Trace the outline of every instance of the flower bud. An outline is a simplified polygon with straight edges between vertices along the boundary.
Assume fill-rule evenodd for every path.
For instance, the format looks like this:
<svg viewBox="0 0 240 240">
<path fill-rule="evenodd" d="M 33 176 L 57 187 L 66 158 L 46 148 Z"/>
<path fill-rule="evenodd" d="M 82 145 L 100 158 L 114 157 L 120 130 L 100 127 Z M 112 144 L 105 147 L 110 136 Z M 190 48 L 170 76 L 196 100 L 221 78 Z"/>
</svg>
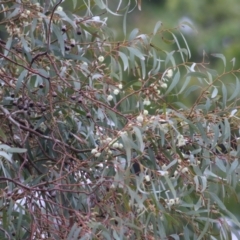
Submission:
<svg viewBox="0 0 240 240">
<path fill-rule="evenodd" d="M 96 149 L 92 149 L 91 152 L 91 154 L 95 154 L 99 151 Z"/>
<path fill-rule="evenodd" d="M 171 69 L 169 69 L 166 74 L 167 77 L 170 78 L 173 76 L 173 70 Z"/>
<path fill-rule="evenodd" d="M 99 56 L 98 59 L 99 62 L 103 62 L 104 61 L 104 57 L 103 56 Z"/>
<path fill-rule="evenodd" d="M 147 175 L 146 174 L 145 179 L 148 183 L 150 181 L 150 177 L 151 176 Z"/>
<path fill-rule="evenodd" d="M 118 148 L 119 146 L 120 145 L 116 142 L 111 146 L 114 148 Z"/>
<path fill-rule="evenodd" d="M 66 29 L 66 25 L 63 25 L 61 29 L 63 31 L 61 32 L 66 32 L 67 28 Z"/>
<path fill-rule="evenodd" d="M 165 89 L 166 88 L 169 86 L 165 83 L 162 83 L 160 86 Z"/>
<path fill-rule="evenodd" d="M 144 115 L 148 115 L 148 110 L 144 110 L 143 113 Z"/>
<path fill-rule="evenodd" d="M 60 6 L 58 6 L 57 9 L 57 11 L 63 11 L 63 8 Z"/>
<path fill-rule="evenodd" d="M 112 101 L 113 100 L 113 96 L 112 95 L 108 95 L 107 98 L 108 101 Z"/>
<path fill-rule="evenodd" d="M 71 47 L 75 47 L 76 42 L 75 39 L 71 39 L 70 41 L 70 45 Z"/>
<path fill-rule="evenodd" d="M 142 123 L 144 119 L 142 115 L 138 115 L 140 116 L 137 116 L 136 120 L 138 121 L 136 122 Z"/>
<path fill-rule="evenodd" d="M 119 90 L 117 89 L 116 89 L 112 92 L 116 95 L 118 95 L 119 94 Z"/>
</svg>

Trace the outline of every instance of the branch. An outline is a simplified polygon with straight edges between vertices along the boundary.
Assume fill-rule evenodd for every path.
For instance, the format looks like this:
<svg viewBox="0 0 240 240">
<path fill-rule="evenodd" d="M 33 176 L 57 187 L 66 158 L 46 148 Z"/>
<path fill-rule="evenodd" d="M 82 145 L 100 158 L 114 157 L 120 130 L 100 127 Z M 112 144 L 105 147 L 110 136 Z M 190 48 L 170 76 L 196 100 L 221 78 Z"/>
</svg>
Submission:
<svg viewBox="0 0 240 240">
<path fill-rule="evenodd" d="M 51 37 L 50 38 L 51 32 L 51 24 L 54 13 L 56 9 L 62 2 L 62 0 L 60 0 L 54 7 L 50 17 L 48 28 L 47 35 L 47 47 L 48 51 L 50 49 L 50 45 Z"/>
</svg>

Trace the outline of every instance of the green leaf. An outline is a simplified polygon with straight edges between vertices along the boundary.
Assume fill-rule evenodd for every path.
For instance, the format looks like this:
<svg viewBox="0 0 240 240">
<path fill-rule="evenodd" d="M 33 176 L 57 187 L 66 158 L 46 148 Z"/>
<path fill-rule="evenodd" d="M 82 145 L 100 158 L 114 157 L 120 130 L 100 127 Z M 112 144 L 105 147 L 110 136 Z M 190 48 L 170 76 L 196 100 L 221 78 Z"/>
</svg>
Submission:
<svg viewBox="0 0 240 240">
<path fill-rule="evenodd" d="M 2 156 L 3 157 L 11 163 L 12 161 L 12 157 L 4 151 L 0 151 L 0 156 Z"/>
<path fill-rule="evenodd" d="M 222 85 L 222 97 L 223 109 L 225 109 L 227 100 L 227 89 L 225 85 L 224 84 L 223 82 Z"/>
<path fill-rule="evenodd" d="M 188 53 L 188 57 L 190 60 L 191 56 L 191 52 L 188 45 L 186 40 L 183 34 L 180 32 L 181 35 L 183 39 L 187 49 Z"/>
<path fill-rule="evenodd" d="M 76 223 L 74 223 L 67 237 L 67 240 L 75 240 L 79 239 L 79 234 L 81 230 L 81 228 L 77 226 L 79 225 Z"/>
<path fill-rule="evenodd" d="M 197 122 L 196 125 L 198 128 L 200 132 L 202 138 L 206 145 L 207 144 L 209 143 L 209 140 L 206 134 L 206 132 L 201 123 L 199 122 Z"/>
<path fill-rule="evenodd" d="M 137 28 L 133 29 L 129 36 L 129 39 L 127 40 L 131 41 L 134 40 L 139 32 L 139 30 L 140 29 Z"/>
<path fill-rule="evenodd" d="M 146 69 L 145 60 L 140 59 L 142 74 L 142 79 L 145 79 L 146 75 Z"/>
<path fill-rule="evenodd" d="M 234 68 L 235 65 L 236 59 L 236 58 L 235 57 L 229 62 L 232 62 Z"/>
<path fill-rule="evenodd" d="M 226 66 L 226 59 L 224 55 L 223 54 L 219 54 L 215 53 L 217 54 L 211 54 L 211 56 L 218 58 L 220 58 L 223 62 L 225 68 Z"/>
<path fill-rule="evenodd" d="M 237 98 L 238 94 L 239 96 L 240 88 L 240 83 L 238 78 L 236 76 L 236 84 L 234 85 L 234 89 L 235 88 L 233 93 L 231 95 L 227 101 L 230 101 L 236 98 Z"/>
<path fill-rule="evenodd" d="M 27 152 L 27 149 L 21 148 L 8 148 L 7 151 L 9 153 L 23 153 Z"/>
<path fill-rule="evenodd" d="M 129 66 L 128 63 L 128 58 L 127 57 L 124 53 L 119 51 L 118 53 L 123 62 L 124 70 L 125 72 L 127 70 Z"/>
<path fill-rule="evenodd" d="M 9 52 L 10 48 L 11 50 L 12 40 L 13 40 L 12 37 L 9 37 L 6 43 L 4 51 L 4 56 L 7 56 Z"/>
<path fill-rule="evenodd" d="M 166 95 L 172 91 L 172 89 L 174 89 L 179 82 L 180 78 L 180 74 L 179 69 L 175 74 L 172 80 L 170 85 L 165 93 L 165 95 Z"/>
<path fill-rule="evenodd" d="M 184 90 L 185 90 L 189 83 L 191 79 L 191 77 L 189 76 L 187 77 L 185 78 L 187 79 L 185 79 L 181 89 L 179 92 L 180 95 Z"/>
<path fill-rule="evenodd" d="M 57 11 L 59 10 L 55 11 L 55 13 L 59 15 L 62 20 L 67 22 L 74 28 L 72 29 L 76 29 L 77 26 L 76 25 L 75 21 L 71 20 L 66 14 L 64 11 Z"/>
<path fill-rule="evenodd" d="M 202 78 L 206 78 L 207 79 L 208 78 L 206 74 L 201 72 L 190 72 L 188 73 L 187 73 L 186 77 L 190 76 L 193 77 Z"/>
<path fill-rule="evenodd" d="M 24 79 L 27 75 L 28 74 L 28 70 L 26 70 L 24 69 L 19 76 L 16 84 L 15 94 L 17 95 L 17 92 L 18 94 L 20 87 L 21 89 L 22 83 Z"/>
<path fill-rule="evenodd" d="M 145 145 L 143 141 L 142 134 L 139 128 L 138 128 L 134 126 L 133 129 L 136 135 L 137 140 L 139 147 L 140 151 L 143 152 L 144 151 Z"/>
<path fill-rule="evenodd" d="M 226 173 L 226 167 L 223 162 L 221 158 L 220 160 L 217 156 L 215 159 L 215 163 L 218 168 L 225 173 Z"/>
<path fill-rule="evenodd" d="M 207 231 L 208 231 L 211 226 L 210 225 L 210 221 L 208 220 L 207 219 L 204 227 L 201 231 L 201 233 L 197 239 L 198 240 L 203 239 L 201 238 L 205 238 L 205 235 Z"/>
<path fill-rule="evenodd" d="M 53 31 L 55 34 L 60 47 L 61 52 L 64 57 L 65 54 L 65 45 L 62 33 L 59 28 L 59 27 L 54 24 L 52 24 Z"/>
<path fill-rule="evenodd" d="M 176 65 L 175 60 L 173 56 L 173 54 L 176 52 L 174 51 L 173 51 L 169 53 L 167 52 L 166 51 L 167 56 L 165 62 L 165 67 L 166 69 L 169 62 L 170 61 L 171 61 L 173 69 L 174 67 L 175 69 Z"/>
<path fill-rule="evenodd" d="M 218 89 L 214 86 L 212 87 L 214 88 L 212 94 L 211 93 L 211 98 L 215 98 L 216 97 L 218 93 Z"/>
<path fill-rule="evenodd" d="M 141 59 L 141 60 L 145 60 L 145 58 L 141 52 L 136 48 L 131 47 L 127 47 L 127 48 L 129 51 L 130 52 L 134 55 Z"/>
<path fill-rule="evenodd" d="M 124 14 L 123 21 L 123 31 L 125 37 L 127 34 L 127 17 L 129 9 L 130 4 L 128 4 L 127 8 Z"/>
<path fill-rule="evenodd" d="M 0 128 L 0 139 L 4 142 L 8 141 L 7 140 L 7 138 L 3 130 Z"/>
<path fill-rule="evenodd" d="M 186 92 L 184 94 L 184 98 L 187 98 L 191 92 L 192 92 L 197 90 L 201 87 L 197 85 L 192 85 L 192 86 L 188 88 Z"/>
<path fill-rule="evenodd" d="M 131 163 L 131 144 L 129 140 L 128 135 L 124 133 L 124 134 L 121 135 L 121 136 L 123 142 L 124 148 L 126 152 L 127 161 L 128 165 L 127 167 L 130 167 Z"/>
<path fill-rule="evenodd" d="M 181 56 L 183 62 L 185 62 L 185 60 L 181 50 L 183 49 L 181 48 L 176 36 L 172 33 L 174 39 L 176 43 Z"/>
<path fill-rule="evenodd" d="M 15 17 L 19 15 L 20 15 L 20 14 L 22 11 L 20 7 L 16 7 L 16 4 L 13 12 L 12 10 L 12 12 L 8 14 L 7 19 L 10 19 Z"/>
<path fill-rule="evenodd" d="M 161 26 L 162 26 L 162 22 L 160 21 L 158 21 L 155 25 L 153 33 L 153 35 L 157 35 L 156 34 Z"/>
</svg>

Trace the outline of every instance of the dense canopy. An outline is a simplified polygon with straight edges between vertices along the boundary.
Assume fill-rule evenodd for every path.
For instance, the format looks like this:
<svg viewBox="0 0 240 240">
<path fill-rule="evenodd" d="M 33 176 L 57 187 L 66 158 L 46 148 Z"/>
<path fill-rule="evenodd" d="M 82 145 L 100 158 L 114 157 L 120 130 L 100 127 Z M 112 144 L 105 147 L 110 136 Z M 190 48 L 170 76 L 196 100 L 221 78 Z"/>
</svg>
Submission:
<svg viewBox="0 0 240 240">
<path fill-rule="evenodd" d="M 238 77 L 240 70 L 221 53 L 211 54 L 223 63 L 221 72 L 212 68 L 205 54 L 199 62 L 191 61 L 191 51 L 181 26 L 166 29 L 160 20 L 150 27 L 150 33 L 144 34 L 137 28 L 127 32 L 127 19 L 132 10 L 143 11 L 140 0 L 125 2 L 112 6 L 107 0 L 71 1 L 72 7 L 65 11 L 61 1 L 1 1 L 1 28 L 4 33 L 0 43 L 1 48 L 0 57 L 0 184 L 1 188 L 0 207 L 0 239 L 196 239 L 230 239 L 232 233 L 239 237 L 236 230 L 240 225 L 235 215 L 227 207 L 226 202 L 238 203 L 239 193 L 239 121 L 238 112 L 240 84 Z M 122 18 L 124 39 L 115 41 L 113 29 L 107 27 L 109 15 Z M 173 45 L 173 50 L 169 51 L 155 44 L 156 39 L 160 39 L 165 43 Z"/>
</svg>

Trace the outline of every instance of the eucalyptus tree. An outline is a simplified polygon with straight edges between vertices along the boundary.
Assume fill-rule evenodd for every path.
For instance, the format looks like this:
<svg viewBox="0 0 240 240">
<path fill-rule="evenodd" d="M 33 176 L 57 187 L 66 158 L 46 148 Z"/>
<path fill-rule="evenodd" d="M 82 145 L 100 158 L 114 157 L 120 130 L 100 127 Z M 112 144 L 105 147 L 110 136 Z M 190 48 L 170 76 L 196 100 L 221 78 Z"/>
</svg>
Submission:
<svg viewBox="0 0 240 240">
<path fill-rule="evenodd" d="M 67 1 L 72 4 L 66 11 L 62 1 L 33 1 L 1 1 L 2 27 L 5 38 L 1 40 L 0 65 L 1 98 L 0 107 L 0 146 L 1 196 L 0 201 L 1 213 L 1 239 L 227 239 L 234 230 L 224 218 L 228 217 L 235 226 L 240 226 L 236 216 L 227 209 L 225 203 L 231 198 L 237 201 L 239 185 L 239 148 L 237 135 L 239 126 L 238 109 L 240 83 L 238 78 L 239 70 L 234 68 L 234 61 L 228 62 L 222 54 L 214 54 L 215 57 L 222 59 L 224 66 L 221 74 L 211 68 L 204 54 L 200 63 L 191 61 L 191 53 L 180 26 L 168 30 L 158 21 L 149 34 L 142 33 L 137 29 L 127 32 L 127 17 L 134 2 L 136 11 L 142 10 L 140 1 L 130 1 L 125 5 L 121 1 L 117 6 L 108 0 Z M 122 16 L 124 40 L 115 42 L 113 30 L 108 28 L 108 16 L 117 17 Z M 174 44 L 174 50 L 169 53 L 152 42 L 157 38 Z M 184 100 L 188 98 L 192 100 L 191 105 Z M 179 37 L 185 46 L 179 46 Z"/>
</svg>

